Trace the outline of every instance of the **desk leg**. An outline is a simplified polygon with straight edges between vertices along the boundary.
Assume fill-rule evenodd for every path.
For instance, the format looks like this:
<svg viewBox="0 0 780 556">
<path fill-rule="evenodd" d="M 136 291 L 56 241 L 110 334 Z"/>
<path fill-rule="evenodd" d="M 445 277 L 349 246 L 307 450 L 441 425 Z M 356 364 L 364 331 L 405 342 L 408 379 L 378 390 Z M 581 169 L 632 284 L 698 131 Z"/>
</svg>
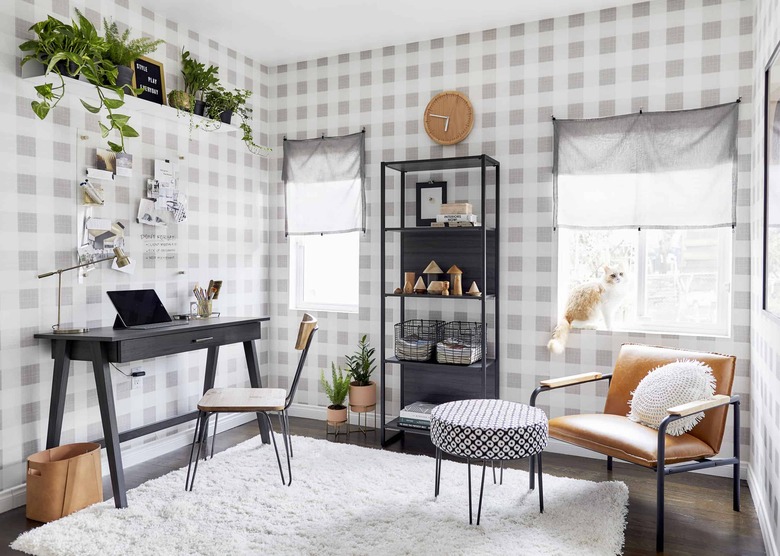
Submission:
<svg viewBox="0 0 780 556">
<path fill-rule="evenodd" d="M 247 365 L 250 383 L 253 388 L 261 388 L 262 384 L 259 369 L 256 347 L 253 340 L 243 342 L 244 349 Z M 268 420 L 264 419 L 261 413 L 257 413 L 257 418 L 263 443 L 270 444 L 269 425 Z"/>
<path fill-rule="evenodd" d="M 66 395 L 70 364 L 70 342 L 66 340 L 53 340 L 54 360 L 54 364 L 47 437 L 46 446 L 46 450 L 60 445 Z"/>
<path fill-rule="evenodd" d="M 127 507 L 127 501 L 116 414 L 110 370 L 105 347 L 101 342 L 91 342 L 93 370 L 95 377 L 99 405 L 104 434 L 104 439 L 110 471 L 112 488 L 116 508 Z"/>
<path fill-rule="evenodd" d="M 219 350 L 219 346 L 214 346 L 207 349 L 207 355 L 206 370 L 204 380 L 203 394 L 214 387 L 218 356 Z"/>
</svg>

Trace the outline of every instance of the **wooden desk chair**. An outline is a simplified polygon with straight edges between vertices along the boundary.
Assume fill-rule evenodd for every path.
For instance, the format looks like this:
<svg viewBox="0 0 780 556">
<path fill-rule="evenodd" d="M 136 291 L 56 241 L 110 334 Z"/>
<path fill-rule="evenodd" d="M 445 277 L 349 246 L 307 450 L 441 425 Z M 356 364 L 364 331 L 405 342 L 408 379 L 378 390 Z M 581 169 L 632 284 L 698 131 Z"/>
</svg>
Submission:
<svg viewBox="0 0 780 556">
<path fill-rule="evenodd" d="M 236 413 L 247 412 L 260 414 L 267 420 L 283 484 L 291 485 L 292 479 L 291 469 L 292 445 L 287 411 L 293 400 L 314 334 L 318 330 L 317 319 L 305 313 L 299 327 L 295 349 L 301 352 L 296 370 L 288 392 L 279 388 L 213 388 L 207 391 L 197 404 L 199 412 L 192 444 L 185 489 L 191 491 L 193 487 L 202 448 L 205 444 L 210 416 L 215 414 L 214 433 L 212 438 L 211 455 L 213 457 L 218 417 L 219 413 Z M 280 457 L 271 420 L 268 414 L 273 412 L 278 415 L 286 451 L 289 481 L 285 480 Z M 198 447 L 193 470 L 193 458 L 196 443 Z M 206 450 L 204 446 L 204 461 L 206 458 Z"/>
<path fill-rule="evenodd" d="M 604 412 L 600 414 L 569 415 L 549 419 L 549 437 L 606 455 L 608 470 L 612 471 L 612 459 L 616 458 L 648 468 L 656 472 L 657 484 L 656 549 L 663 552 L 664 520 L 664 476 L 688 471 L 728 465 L 733 465 L 733 510 L 740 511 L 740 445 L 739 396 L 730 396 L 735 372 L 735 357 L 711 353 L 631 344 L 621 346 L 613 374 L 589 373 L 541 381 L 531 396 L 530 405 L 534 406 L 539 393 L 567 386 L 608 379 L 609 387 Z M 657 430 L 628 419 L 632 394 L 640 382 L 651 370 L 680 359 L 697 360 L 709 365 L 717 381 L 714 399 L 694 402 L 667 409 L 667 414 Z M 706 416 L 690 431 L 680 436 L 670 436 L 665 433 L 670 422 L 703 411 Z M 734 405 L 733 418 L 733 457 L 713 458 L 720 452 L 729 405 Z M 530 482 L 533 489 L 534 477 L 534 459 L 530 463 Z"/>
</svg>

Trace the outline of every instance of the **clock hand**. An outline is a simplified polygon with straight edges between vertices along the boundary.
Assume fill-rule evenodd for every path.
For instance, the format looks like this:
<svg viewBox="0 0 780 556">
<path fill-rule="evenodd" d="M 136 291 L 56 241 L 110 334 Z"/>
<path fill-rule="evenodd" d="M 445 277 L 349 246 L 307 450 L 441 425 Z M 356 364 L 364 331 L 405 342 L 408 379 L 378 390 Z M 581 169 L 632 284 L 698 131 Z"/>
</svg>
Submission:
<svg viewBox="0 0 780 556">
<path fill-rule="evenodd" d="M 429 116 L 438 118 L 443 119 L 445 120 L 445 124 L 444 129 L 445 133 L 448 129 L 448 126 L 449 118 L 450 117 L 441 115 L 430 113 Z"/>
</svg>

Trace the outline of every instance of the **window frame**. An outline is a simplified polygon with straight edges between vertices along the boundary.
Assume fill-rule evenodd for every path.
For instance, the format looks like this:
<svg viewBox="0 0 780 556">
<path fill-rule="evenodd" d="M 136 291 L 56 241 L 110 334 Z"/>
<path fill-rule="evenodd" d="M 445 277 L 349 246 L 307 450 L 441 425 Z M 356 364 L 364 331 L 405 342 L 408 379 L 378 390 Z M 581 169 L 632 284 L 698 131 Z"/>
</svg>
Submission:
<svg viewBox="0 0 780 556">
<path fill-rule="evenodd" d="M 636 264 L 629 279 L 637 282 L 628 295 L 635 295 L 635 312 L 633 320 L 616 323 L 611 330 L 601 326 L 597 329 L 618 332 L 688 336 L 731 337 L 731 329 L 734 282 L 733 268 L 734 238 L 731 229 L 718 233 L 718 251 L 717 272 L 719 288 L 717 295 L 718 304 L 716 324 L 690 323 L 676 323 L 668 321 L 651 320 L 647 317 L 640 317 L 640 311 L 646 302 L 647 275 L 646 271 L 647 259 L 647 229 L 641 229 L 637 231 L 636 250 Z M 587 232 L 591 230 L 559 228 L 556 254 L 558 274 L 556 289 L 557 300 L 555 322 L 563 312 L 568 295 L 568 281 L 566 277 L 570 270 L 569 260 L 571 252 L 571 242 L 576 232 Z M 727 228 L 718 228 L 718 230 L 727 230 Z"/>
</svg>

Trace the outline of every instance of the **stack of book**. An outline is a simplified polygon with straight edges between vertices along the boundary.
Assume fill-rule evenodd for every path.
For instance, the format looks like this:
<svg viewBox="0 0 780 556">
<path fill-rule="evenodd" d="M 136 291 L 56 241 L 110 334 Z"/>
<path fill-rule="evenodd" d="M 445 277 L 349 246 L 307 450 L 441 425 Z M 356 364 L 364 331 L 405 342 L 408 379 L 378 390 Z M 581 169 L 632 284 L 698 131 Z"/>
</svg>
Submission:
<svg viewBox="0 0 780 556">
<path fill-rule="evenodd" d="M 465 202 L 459 202 L 457 203 L 446 203 L 441 205 L 440 214 L 436 216 L 436 221 L 430 225 L 433 227 L 476 227 L 481 225 L 477 220 L 477 215 L 472 213 L 472 204 Z"/>
<path fill-rule="evenodd" d="M 437 404 L 418 401 L 408 405 L 400 411 L 399 420 L 399 425 L 406 427 L 430 430 L 430 417 L 431 411 Z"/>
</svg>

